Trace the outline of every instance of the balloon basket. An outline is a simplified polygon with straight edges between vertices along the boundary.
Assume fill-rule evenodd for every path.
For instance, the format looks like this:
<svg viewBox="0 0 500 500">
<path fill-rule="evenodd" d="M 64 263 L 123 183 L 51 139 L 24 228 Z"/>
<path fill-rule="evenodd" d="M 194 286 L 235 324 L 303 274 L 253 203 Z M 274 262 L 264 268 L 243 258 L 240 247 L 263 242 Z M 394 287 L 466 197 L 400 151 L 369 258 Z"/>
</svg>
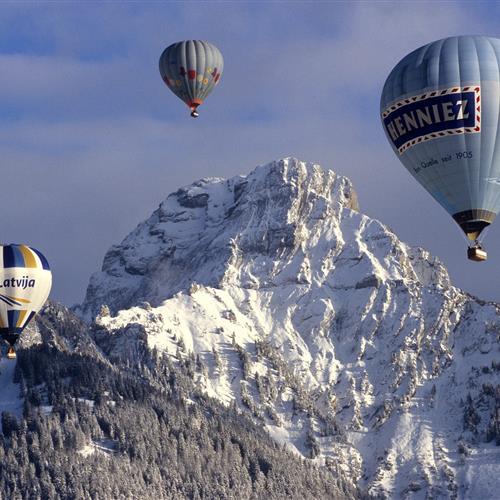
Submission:
<svg viewBox="0 0 500 500">
<path fill-rule="evenodd" d="M 15 351 L 13 347 L 11 346 L 9 346 L 7 353 L 7 359 L 16 359 L 17 356 Z"/>
<path fill-rule="evenodd" d="M 487 261 L 487 252 L 484 250 L 479 246 L 474 246 L 467 249 L 467 255 L 468 259 L 477 262 Z"/>
</svg>

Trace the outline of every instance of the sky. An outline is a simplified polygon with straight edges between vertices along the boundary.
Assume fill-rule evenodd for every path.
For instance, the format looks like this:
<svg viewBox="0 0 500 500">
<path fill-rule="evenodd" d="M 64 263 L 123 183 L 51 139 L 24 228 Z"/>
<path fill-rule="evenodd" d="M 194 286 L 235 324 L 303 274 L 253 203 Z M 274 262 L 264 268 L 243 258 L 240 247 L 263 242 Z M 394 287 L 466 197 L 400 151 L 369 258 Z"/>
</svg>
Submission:
<svg viewBox="0 0 500 500">
<path fill-rule="evenodd" d="M 380 123 L 379 102 L 384 80 L 398 61 L 409 52 L 433 40 L 460 34 L 500 35 L 500 3 L 473 1 L 360 2 L 298 1 L 167 2 L 69 1 L 4 2 L 0 4 L 0 146 L 3 216 L 0 220 L 0 242 L 29 244 L 42 251 L 50 261 L 55 279 L 51 297 L 68 305 L 82 302 L 90 275 L 100 269 L 105 252 L 151 214 L 169 193 L 202 177 L 246 174 L 258 165 L 289 156 L 316 163 L 351 178 L 358 195 L 362 212 L 387 224 L 405 243 L 426 248 L 448 267 L 453 284 L 482 299 L 500 301 L 500 222 L 492 226 L 485 241 L 490 260 L 480 264 L 466 261 L 466 241 L 447 213 L 413 180 L 391 150 Z M 200 110 L 202 115 L 194 122 L 186 108 L 165 86 L 158 73 L 158 59 L 166 45 L 185 39 L 206 39 L 220 48 L 226 61 L 221 82 Z"/>
</svg>

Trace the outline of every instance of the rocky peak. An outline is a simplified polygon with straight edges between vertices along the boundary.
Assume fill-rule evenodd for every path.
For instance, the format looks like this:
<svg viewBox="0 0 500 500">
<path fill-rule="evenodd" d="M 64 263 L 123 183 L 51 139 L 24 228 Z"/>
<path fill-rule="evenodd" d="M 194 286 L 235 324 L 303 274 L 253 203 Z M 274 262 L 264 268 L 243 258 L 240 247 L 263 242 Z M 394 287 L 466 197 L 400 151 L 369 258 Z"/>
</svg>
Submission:
<svg viewBox="0 0 500 500">
<path fill-rule="evenodd" d="M 273 261 L 298 252 L 304 247 L 309 225 L 319 226 L 326 218 L 337 222 L 343 210 L 359 210 L 357 196 L 349 180 L 315 164 L 302 162 L 294 158 L 286 158 L 257 168 L 246 176 L 237 176 L 230 179 L 206 178 L 178 190 L 167 197 L 149 219 L 142 223 L 119 244 L 110 248 L 104 259 L 102 270 L 91 278 L 85 301 L 80 311 L 89 319 L 97 314 L 102 304 L 107 303 L 113 312 L 145 300 L 155 304 L 181 290 L 186 290 L 192 282 L 216 286 L 221 283 L 240 278 L 246 282 L 242 286 L 256 286 L 251 276 L 256 265 L 265 272 L 264 281 L 270 282 L 275 272 Z M 243 276 L 234 275 L 234 264 L 241 259 L 254 262 Z"/>
</svg>

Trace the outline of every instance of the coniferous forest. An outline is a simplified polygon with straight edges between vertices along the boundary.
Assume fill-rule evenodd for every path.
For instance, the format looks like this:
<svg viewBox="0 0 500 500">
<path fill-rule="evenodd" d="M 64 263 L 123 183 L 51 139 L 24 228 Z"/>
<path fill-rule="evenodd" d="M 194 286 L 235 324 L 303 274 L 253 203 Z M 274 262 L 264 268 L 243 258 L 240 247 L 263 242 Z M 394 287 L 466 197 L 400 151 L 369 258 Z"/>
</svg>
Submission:
<svg viewBox="0 0 500 500">
<path fill-rule="evenodd" d="M 232 406 L 228 408 L 198 393 L 192 379 L 197 360 L 190 358 L 174 364 L 167 358 L 145 349 L 136 365 L 116 360 L 110 361 L 94 342 L 86 326 L 61 305 L 49 304 L 36 325 L 44 342 L 25 346 L 19 350 L 15 375 L 24 399 L 23 417 L 19 419 L 7 412 L 2 413 L 3 434 L 0 439 L 0 496 L 11 499 L 104 499 L 137 498 L 192 499 L 355 498 L 359 492 L 333 467 L 318 467 L 296 456 L 271 440 L 268 435 Z"/>
</svg>

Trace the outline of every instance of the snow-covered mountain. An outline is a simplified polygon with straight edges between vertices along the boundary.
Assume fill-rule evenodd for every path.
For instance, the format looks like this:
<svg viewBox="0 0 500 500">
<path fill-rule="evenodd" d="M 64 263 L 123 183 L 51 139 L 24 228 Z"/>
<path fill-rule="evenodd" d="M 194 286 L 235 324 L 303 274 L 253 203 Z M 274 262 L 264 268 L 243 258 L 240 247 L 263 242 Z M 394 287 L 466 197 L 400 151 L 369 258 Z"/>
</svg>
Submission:
<svg viewBox="0 0 500 500">
<path fill-rule="evenodd" d="M 383 224 L 360 213 L 351 181 L 319 166 L 288 158 L 259 167 L 249 174 L 229 179 L 207 178 L 172 193 L 151 216 L 105 255 L 102 271 L 92 276 L 84 303 L 76 311 L 94 326 L 94 339 L 110 359 L 134 360 L 142 348 L 168 354 L 175 360 L 196 356 L 198 387 L 226 404 L 235 404 L 251 414 L 277 439 L 308 458 L 340 467 L 371 494 L 394 498 L 493 498 L 500 487 L 500 369 L 499 349 L 500 305 L 481 301 L 452 286 L 444 265 L 425 250 L 408 246 Z"/>
</svg>

